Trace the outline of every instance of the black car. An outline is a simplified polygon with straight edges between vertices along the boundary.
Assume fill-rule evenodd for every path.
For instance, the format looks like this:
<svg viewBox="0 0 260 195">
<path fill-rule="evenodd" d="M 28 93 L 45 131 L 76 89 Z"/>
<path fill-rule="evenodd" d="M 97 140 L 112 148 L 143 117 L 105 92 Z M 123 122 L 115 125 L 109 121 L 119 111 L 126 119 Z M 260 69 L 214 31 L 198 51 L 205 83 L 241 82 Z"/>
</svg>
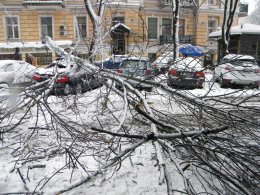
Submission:
<svg viewBox="0 0 260 195">
<path fill-rule="evenodd" d="M 84 69 L 84 68 L 77 64 L 73 63 L 68 63 L 67 61 L 63 60 L 58 60 L 60 61 L 55 61 L 46 67 L 44 68 L 38 68 L 33 76 L 33 79 L 37 82 L 41 82 L 46 80 L 52 77 L 57 74 L 58 74 L 57 78 L 56 78 L 52 92 L 52 94 L 58 95 L 79 94 L 99 87 L 102 86 L 102 81 L 94 75 L 91 75 L 87 73 Z"/>
<path fill-rule="evenodd" d="M 203 71 L 204 69 L 201 64 L 200 60 L 190 57 L 186 57 L 188 58 L 179 58 L 172 62 L 170 68 L 168 72 L 168 75 L 167 84 L 172 87 L 177 88 L 203 88 L 203 85 L 205 81 L 205 75 Z"/>
</svg>

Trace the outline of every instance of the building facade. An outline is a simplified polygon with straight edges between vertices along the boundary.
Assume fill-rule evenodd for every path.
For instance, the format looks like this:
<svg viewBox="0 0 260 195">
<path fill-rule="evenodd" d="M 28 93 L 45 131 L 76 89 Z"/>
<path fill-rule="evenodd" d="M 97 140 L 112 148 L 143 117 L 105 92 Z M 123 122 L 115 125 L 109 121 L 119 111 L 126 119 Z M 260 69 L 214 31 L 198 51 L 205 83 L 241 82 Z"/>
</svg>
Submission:
<svg viewBox="0 0 260 195">
<path fill-rule="evenodd" d="M 93 27 L 91 21 L 88 16 L 83 0 L 0 0 L 0 59 L 11 59 L 18 47 L 20 59 L 36 63 L 38 65 L 47 64 L 57 56 L 44 45 L 46 35 L 52 37 L 57 44 L 64 48 L 69 47 L 72 43 L 77 44 L 77 52 L 83 55 L 87 53 L 93 36 Z M 169 49 L 172 42 L 172 9 L 170 0 L 107 0 L 105 12 L 103 19 L 104 31 L 104 39 L 102 45 L 101 52 L 104 57 L 113 54 L 124 54 L 133 53 L 149 57 L 154 58 L 167 49 Z M 216 30 L 220 26 L 223 19 L 223 12 L 224 8 L 219 0 L 200 0 L 196 2 L 196 6 L 191 0 L 181 0 L 178 32 L 179 36 L 179 44 L 188 43 L 205 47 L 211 48 L 215 47 L 214 43 L 208 40 L 208 34 Z M 238 21 L 238 11 L 235 16 L 233 25 L 237 25 Z M 97 1 L 93 1 L 93 5 L 95 9 Z"/>
</svg>

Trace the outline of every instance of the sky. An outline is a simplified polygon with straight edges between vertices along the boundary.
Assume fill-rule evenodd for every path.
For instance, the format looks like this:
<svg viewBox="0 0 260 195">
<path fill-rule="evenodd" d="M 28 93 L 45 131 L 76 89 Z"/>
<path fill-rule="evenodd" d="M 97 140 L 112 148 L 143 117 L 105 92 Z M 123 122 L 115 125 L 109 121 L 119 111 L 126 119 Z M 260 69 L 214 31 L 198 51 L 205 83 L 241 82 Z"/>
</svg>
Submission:
<svg viewBox="0 0 260 195">
<path fill-rule="evenodd" d="M 256 0 L 241 0 L 241 2 L 245 2 L 248 3 L 249 7 L 248 8 L 248 14 L 251 14 L 252 12 L 253 10 L 254 12 Z"/>
</svg>

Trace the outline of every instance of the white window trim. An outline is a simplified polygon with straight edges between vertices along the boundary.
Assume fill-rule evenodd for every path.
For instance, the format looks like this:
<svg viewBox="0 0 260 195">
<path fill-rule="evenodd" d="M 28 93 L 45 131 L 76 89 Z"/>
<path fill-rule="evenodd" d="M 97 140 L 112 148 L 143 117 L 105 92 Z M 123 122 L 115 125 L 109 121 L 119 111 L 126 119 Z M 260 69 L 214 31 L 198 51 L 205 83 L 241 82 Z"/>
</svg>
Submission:
<svg viewBox="0 0 260 195">
<path fill-rule="evenodd" d="M 54 16 L 52 15 L 40 15 L 38 16 L 38 20 L 39 28 L 38 26 L 39 32 L 39 39 L 41 40 L 42 39 L 41 28 L 41 18 L 44 17 L 51 17 L 52 19 L 52 35 L 53 35 L 52 39 L 55 40 L 55 36 L 54 31 L 55 27 L 54 22 Z"/>
<path fill-rule="evenodd" d="M 147 24 L 146 27 L 147 25 L 147 38 L 150 40 L 158 40 L 159 38 L 159 34 L 160 36 L 159 32 L 160 33 L 159 25 L 160 19 L 159 21 L 159 17 L 156 17 L 148 16 L 146 20 Z M 148 38 L 148 19 L 150 18 L 156 18 L 157 20 L 157 38 Z"/>
<path fill-rule="evenodd" d="M 20 25 L 20 20 L 19 15 L 5 15 L 3 18 L 4 30 L 5 28 L 4 33 L 6 42 L 7 41 L 17 41 L 21 40 L 21 36 Z M 18 31 L 19 37 L 14 39 L 12 38 L 13 39 L 8 39 L 7 27 L 6 18 L 10 18 L 8 17 L 16 17 L 18 22 L 17 23 L 18 27 Z"/>
<path fill-rule="evenodd" d="M 73 27 L 74 25 L 73 29 L 74 28 L 73 32 L 74 30 L 74 38 L 77 39 L 76 28 L 77 17 L 86 17 L 86 38 L 90 37 L 89 36 L 89 33 L 88 28 L 89 30 L 88 21 L 88 17 L 84 15 L 77 15 L 79 16 L 74 15 L 74 21 L 73 19 L 74 22 Z"/>
</svg>

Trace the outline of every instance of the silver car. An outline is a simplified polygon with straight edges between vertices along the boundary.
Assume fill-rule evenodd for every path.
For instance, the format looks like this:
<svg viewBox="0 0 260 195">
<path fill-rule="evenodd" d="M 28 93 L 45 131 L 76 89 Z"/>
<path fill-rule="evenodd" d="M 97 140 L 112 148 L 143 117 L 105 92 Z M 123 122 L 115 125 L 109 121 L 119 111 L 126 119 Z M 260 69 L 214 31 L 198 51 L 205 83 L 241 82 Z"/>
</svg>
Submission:
<svg viewBox="0 0 260 195">
<path fill-rule="evenodd" d="M 219 82 L 221 88 L 222 87 L 223 88 L 234 85 L 241 86 L 247 86 L 254 87 L 258 88 L 260 84 L 260 69 L 254 57 L 247 55 L 228 54 L 230 55 L 228 55 L 224 56 L 220 63 L 215 67 L 214 72 L 214 79 Z"/>
<path fill-rule="evenodd" d="M 32 84 L 32 76 L 36 68 L 32 65 L 24 61 L 10 60 L 0 60 L 0 90 L 1 92 L 6 91 L 4 92 L 9 92 L 10 87 L 22 88 Z"/>
</svg>

